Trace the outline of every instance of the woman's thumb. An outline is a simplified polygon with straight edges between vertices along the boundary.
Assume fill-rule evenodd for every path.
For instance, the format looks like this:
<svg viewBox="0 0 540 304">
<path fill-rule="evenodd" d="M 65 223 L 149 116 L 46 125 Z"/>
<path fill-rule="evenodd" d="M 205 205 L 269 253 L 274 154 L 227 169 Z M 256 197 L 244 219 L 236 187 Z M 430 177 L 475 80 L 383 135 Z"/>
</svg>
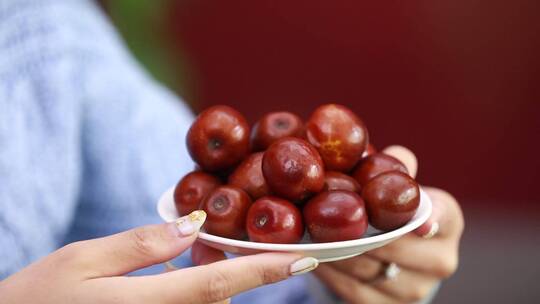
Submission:
<svg viewBox="0 0 540 304">
<path fill-rule="evenodd" d="M 171 223 L 140 227 L 117 234 L 103 238 L 80 242 L 68 245 L 67 249 L 80 250 L 83 254 L 80 258 L 84 260 L 80 265 L 84 265 L 88 270 L 95 271 L 95 277 L 122 275 L 146 267 L 167 261 L 179 255 L 191 246 L 196 239 L 198 233 L 206 218 L 206 212 L 198 210 Z"/>
</svg>

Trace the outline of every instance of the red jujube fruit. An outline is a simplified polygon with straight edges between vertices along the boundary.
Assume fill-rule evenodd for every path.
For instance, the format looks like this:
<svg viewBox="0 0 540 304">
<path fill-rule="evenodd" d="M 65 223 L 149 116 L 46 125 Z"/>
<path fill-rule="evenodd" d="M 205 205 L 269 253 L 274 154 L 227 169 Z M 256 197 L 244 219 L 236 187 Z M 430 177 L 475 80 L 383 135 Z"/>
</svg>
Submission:
<svg viewBox="0 0 540 304">
<path fill-rule="evenodd" d="M 219 236 L 236 239 L 244 239 L 246 236 L 245 226 L 247 213 L 251 204 L 251 200 L 247 194 L 242 190 L 238 188 L 230 186 L 220 186 L 206 196 L 203 200 L 200 208 L 207 213 L 207 217 L 203 226 L 208 233 Z"/>
<path fill-rule="evenodd" d="M 279 140 L 272 144 L 264 154 L 263 158 L 262 167 L 264 177 L 272 193 L 289 200 L 296 202 L 322 190 L 324 183 L 324 166 L 321 158 L 316 149 L 304 140 L 297 138 L 287 137 Z"/>
<path fill-rule="evenodd" d="M 225 171 L 233 167 L 246 157 L 249 152 L 249 143 L 250 129 L 244 117 L 237 111 L 230 107 L 222 105 L 218 105 L 209 108 L 199 114 L 191 126 L 186 137 L 186 142 L 189 154 L 192 158 L 203 170 L 211 172 Z"/>
<path fill-rule="evenodd" d="M 255 242 L 274 243 L 297 243 L 301 240 L 304 233 L 304 228 L 301 211 L 293 204 L 286 200 L 271 196 L 267 196 L 259 199 L 253 203 L 248 212 L 246 224 L 248 235 L 250 240 Z"/>
<path fill-rule="evenodd" d="M 362 191 L 362 196 L 365 202 L 369 217 L 369 221 L 373 227 L 385 231 L 396 229 L 406 224 L 415 214 L 420 202 L 420 192 L 418 184 L 409 175 L 396 171 L 381 174 L 370 180 L 365 186 Z"/>
<path fill-rule="evenodd" d="M 306 135 L 307 139 L 319 152 L 323 160 L 327 170 L 346 172 L 350 171 L 357 163 L 361 158 L 368 145 L 368 132 L 363 122 L 351 111 L 347 108 L 343 106 L 335 104 L 327 104 L 317 108 L 306 123 Z"/>
<path fill-rule="evenodd" d="M 323 192 L 312 198 L 305 206 L 303 212 L 306 227 L 311 237 L 314 242 L 333 242 L 351 240 L 361 238 L 367 229 L 368 220 L 363 199 L 357 194 L 350 191 L 337 190 L 333 191 Z"/>
<path fill-rule="evenodd" d="M 174 200 L 176 208 L 180 216 L 186 215 L 198 209 L 203 198 L 209 193 L 221 184 L 221 181 L 215 176 L 199 171 L 193 171 L 182 178 L 177 185 L 174 191 Z"/>
</svg>

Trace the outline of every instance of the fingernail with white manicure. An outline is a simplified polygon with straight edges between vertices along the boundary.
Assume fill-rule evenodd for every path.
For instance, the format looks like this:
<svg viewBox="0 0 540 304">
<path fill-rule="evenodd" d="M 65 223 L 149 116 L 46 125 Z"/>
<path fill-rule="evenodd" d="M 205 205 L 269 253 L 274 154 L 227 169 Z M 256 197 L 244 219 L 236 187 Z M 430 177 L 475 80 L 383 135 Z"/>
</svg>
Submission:
<svg viewBox="0 0 540 304">
<path fill-rule="evenodd" d="M 187 236 L 191 235 L 196 232 L 198 232 L 204 223 L 206 218 L 206 213 L 202 210 L 196 210 L 188 215 L 181 217 L 174 222 L 179 231 L 182 236 Z"/>
<path fill-rule="evenodd" d="M 421 236 L 426 239 L 429 239 L 435 236 L 439 230 L 440 227 L 439 226 L 438 222 L 433 222 L 430 229 L 425 235 Z"/>
<path fill-rule="evenodd" d="M 290 267 L 290 271 L 291 275 L 300 275 L 308 272 L 313 270 L 318 267 L 319 262 L 318 260 L 312 257 L 305 257 L 293 263 Z"/>
</svg>

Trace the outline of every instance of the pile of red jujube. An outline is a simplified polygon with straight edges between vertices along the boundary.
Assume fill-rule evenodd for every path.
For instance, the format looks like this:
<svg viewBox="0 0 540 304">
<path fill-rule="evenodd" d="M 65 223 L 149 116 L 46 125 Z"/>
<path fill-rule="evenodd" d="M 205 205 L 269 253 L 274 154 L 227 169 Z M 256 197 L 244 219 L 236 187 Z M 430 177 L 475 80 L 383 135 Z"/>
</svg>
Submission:
<svg viewBox="0 0 540 304">
<path fill-rule="evenodd" d="M 306 229 L 312 242 L 331 242 L 357 239 L 363 236 L 369 223 L 378 230 L 389 231 L 405 225 L 414 215 L 420 201 L 419 185 L 409 176 L 405 165 L 394 157 L 377 152 L 369 143 L 367 127 L 352 111 L 342 105 L 328 104 L 317 108 L 305 123 L 295 114 L 288 112 L 271 112 L 262 117 L 251 129 L 242 114 L 230 107 L 221 105 L 208 108 L 199 115 L 189 129 L 186 140 L 188 151 L 199 167 L 181 179 L 174 192 L 175 205 L 181 216 L 201 208 L 208 214 L 204 227 L 207 233 L 228 238 L 268 243 L 297 243 L 302 241 Z"/>
</svg>

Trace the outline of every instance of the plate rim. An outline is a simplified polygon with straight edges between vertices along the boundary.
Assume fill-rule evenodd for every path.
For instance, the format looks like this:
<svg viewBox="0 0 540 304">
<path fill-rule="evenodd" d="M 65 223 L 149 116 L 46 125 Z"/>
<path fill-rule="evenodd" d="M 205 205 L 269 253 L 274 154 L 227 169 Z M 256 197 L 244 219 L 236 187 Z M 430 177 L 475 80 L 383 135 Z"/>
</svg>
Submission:
<svg viewBox="0 0 540 304">
<path fill-rule="evenodd" d="M 334 242 L 299 244 L 287 244 L 261 243 L 232 239 L 218 236 L 203 232 L 199 232 L 198 237 L 202 240 L 229 246 L 254 250 L 267 251 L 309 251 L 328 250 L 369 245 L 391 240 L 410 232 L 417 228 L 427 221 L 432 212 L 432 201 L 425 191 L 420 186 L 420 204 L 412 220 L 403 226 L 394 230 L 372 236 L 351 240 Z M 174 190 L 173 186 L 162 194 L 157 204 L 158 214 L 164 221 L 169 222 L 164 217 L 160 209 L 161 203 L 166 200 L 167 195 L 171 196 Z M 423 213 L 418 215 L 421 210 Z"/>
</svg>

